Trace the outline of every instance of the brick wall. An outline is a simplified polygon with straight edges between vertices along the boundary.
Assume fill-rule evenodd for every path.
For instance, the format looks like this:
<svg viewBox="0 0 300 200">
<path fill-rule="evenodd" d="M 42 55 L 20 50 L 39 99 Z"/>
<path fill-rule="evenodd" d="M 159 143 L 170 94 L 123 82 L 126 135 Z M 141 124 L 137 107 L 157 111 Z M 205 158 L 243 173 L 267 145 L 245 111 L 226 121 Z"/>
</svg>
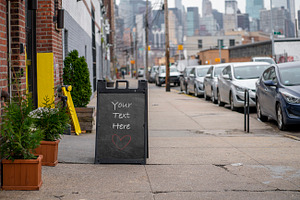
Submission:
<svg viewBox="0 0 300 200">
<path fill-rule="evenodd" d="M 52 1 L 53 0 L 39 0 L 38 4 L 37 17 L 37 53 L 54 53 L 54 64 L 58 65 L 54 66 L 56 70 L 54 76 L 54 82 L 55 86 L 62 85 L 63 60 L 62 39 L 62 35 L 61 31 L 56 29 L 56 25 L 53 20 L 53 18 L 56 14 L 55 9 L 55 4 L 56 0 Z M 57 3 L 57 8 L 61 9 L 61 0 L 57 0 L 58 4 Z"/>
<path fill-rule="evenodd" d="M 20 45 L 26 43 L 25 24 L 25 1 L 21 0 L 11 0 L 11 45 L 12 51 L 11 55 L 12 75 L 14 77 L 16 73 L 22 73 L 22 76 L 19 76 L 18 80 L 19 80 L 17 84 L 17 82 L 13 80 L 13 84 L 14 83 L 12 88 L 13 92 L 20 91 L 25 94 L 26 88 L 26 78 L 25 74 L 26 70 L 25 59 L 25 55 L 24 53 L 20 54 Z"/>
<path fill-rule="evenodd" d="M 6 1 L 1 1 L 0 4 L 0 93 L 3 91 L 7 91 L 7 47 L 7 40 L 6 29 L 7 31 L 6 24 Z M 0 117 L 2 113 L 2 102 L 0 98 Z M 1 116 L 0 119 L 1 121 Z"/>
</svg>

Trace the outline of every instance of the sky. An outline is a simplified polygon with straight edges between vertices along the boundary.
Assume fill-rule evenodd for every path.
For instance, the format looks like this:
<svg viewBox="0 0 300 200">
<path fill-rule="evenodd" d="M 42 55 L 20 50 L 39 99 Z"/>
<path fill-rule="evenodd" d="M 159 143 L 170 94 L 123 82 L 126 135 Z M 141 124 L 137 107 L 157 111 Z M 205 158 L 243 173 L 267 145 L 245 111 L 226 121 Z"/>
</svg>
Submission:
<svg viewBox="0 0 300 200">
<path fill-rule="evenodd" d="M 202 16 L 202 0 L 182 0 L 183 5 L 186 7 L 199 7 L 199 11 Z M 213 3 L 212 4 L 213 9 L 217 9 L 219 12 L 223 12 L 224 14 L 225 4 L 225 0 L 209 0 Z M 245 13 L 246 4 L 246 0 L 237 0 L 238 4 L 238 8 L 240 9 L 242 13 Z M 296 10 L 300 10 L 300 0 L 295 0 L 295 4 Z M 168 6 L 171 7 L 175 7 L 175 1 L 173 0 L 168 0 Z M 268 9 L 270 8 L 270 0 L 264 0 L 265 7 Z M 159 2 L 164 2 L 164 0 L 149 0 L 153 3 L 151 4 L 156 4 Z M 120 0 L 116 0 L 116 3 L 119 4 Z"/>
</svg>

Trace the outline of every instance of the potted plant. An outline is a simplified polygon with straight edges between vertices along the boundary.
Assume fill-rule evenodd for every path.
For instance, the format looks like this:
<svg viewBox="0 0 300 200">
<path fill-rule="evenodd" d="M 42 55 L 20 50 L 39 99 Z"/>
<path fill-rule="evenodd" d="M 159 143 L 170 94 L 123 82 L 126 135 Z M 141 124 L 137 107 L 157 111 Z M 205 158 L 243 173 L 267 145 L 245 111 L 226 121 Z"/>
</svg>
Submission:
<svg viewBox="0 0 300 200">
<path fill-rule="evenodd" d="M 91 132 L 93 127 L 95 107 L 87 107 L 91 97 L 92 93 L 89 70 L 88 71 L 88 66 L 83 56 L 79 57 L 77 49 L 72 51 L 67 56 L 64 61 L 63 78 L 64 85 L 71 85 L 72 87 L 71 95 L 78 118 L 81 129 L 82 130 L 87 132 Z"/>
<path fill-rule="evenodd" d="M 36 119 L 35 122 L 35 127 L 43 131 L 43 138 L 41 142 L 40 141 L 40 146 L 35 149 L 35 154 L 43 155 L 42 166 L 56 166 L 58 162 L 58 145 L 60 141 L 61 137 L 69 123 L 70 119 L 66 109 L 67 108 L 62 106 L 61 102 L 55 104 L 53 100 L 52 102 L 49 97 L 45 97 L 43 105 L 45 107 L 41 107 L 31 112 L 29 116 Z"/>
<path fill-rule="evenodd" d="M 1 144 L 0 149 L 1 157 L 5 159 L 2 160 L 2 190 L 39 190 L 42 184 L 41 173 L 41 166 L 42 156 L 35 156 L 32 151 L 39 145 L 43 135 L 42 131 L 38 128 L 34 128 L 35 119 L 28 116 L 33 109 L 33 105 L 30 96 L 24 97 L 21 93 L 16 97 L 12 98 L 5 107 L 4 113 L 2 117 L 2 123 L 0 132 L 1 134 Z"/>
</svg>

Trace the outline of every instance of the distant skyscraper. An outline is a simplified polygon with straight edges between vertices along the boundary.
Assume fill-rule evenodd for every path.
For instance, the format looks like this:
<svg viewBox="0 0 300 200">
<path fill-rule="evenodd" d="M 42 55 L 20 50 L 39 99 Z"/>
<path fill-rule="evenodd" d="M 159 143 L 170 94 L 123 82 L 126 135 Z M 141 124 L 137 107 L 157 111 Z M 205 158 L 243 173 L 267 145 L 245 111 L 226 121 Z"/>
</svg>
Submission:
<svg viewBox="0 0 300 200">
<path fill-rule="evenodd" d="M 212 14 L 212 4 L 210 0 L 202 0 L 202 17 L 209 16 Z"/>
<path fill-rule="evenodd" d="M 264 9 L 264 0 L 247 0 L 246 3 L 246 13 L 248 13 L 251 18 L 255 19 L 259 19 L 260 17 L 260 10 Z"/>
<path fill-rule="evenodd" d="M 187 34 L 188 36 L 192 36 L 199 35 L 199 12 L 198 7 L 188 7 L 187 10 Z"/>
<path fill-rule="evenodd" d="M 250 31 L 249 19 L 249 15 L 248 13 L 242 14 L 240 13 L 237 15 L 238 19 L 238 28 L 242 28 L 244 30 Z"/>
<path fill-rule="evenodd" d="M 213 9 L 212 12 L 213 15 L 216 20 L 219 27 L 219 30 L 222 30 L 223 28 L 223 13 L 221 13 L 217 10 Z"/>
<path fill-rule="evenodd" d="M 260 20 L 260 27 L 263 32 L 270 33 L 273 31 L 276 32 L 281 32 L 281 34 L 288 38 L 289 37 L 294 37 L 295 33 L 294 32 L 294 28 L 291 24 L 290 15 L 289 17 L 289 12 L 287 9 L 279 8 L 273 8 L 272 11 L 272 21 L 273 23 L 271 24 L 270 14 L 270 10 L 265 10 L 261 11 Z"/>
<path fill-rule="evenodd" d="M 283 7 L 289 11 L 291 16 L 291 20 L 294 21 L 295 19 L 296 14 L 295 11 L 295 0 L 272 0 L 272 7 L 275 8 L 279 8 Z"/>
<path fill-rule="evenodd" d="M 175 0 L 175 8 L 177 8 L 179 10 L 183 11 L 183 7 L 182 0 Z"/>
<path fill-rule="evenodd" d="M 233 30 L 237 28 L 237 12 L 238 8 L 237 5 L 237 1 L 235 0 L 225 0 L 225 14 L 223 20 L 224 18 L 224 29 L 225 31 L 229 30 Z"/>
<path fill-rule="evenodd" d="M 124 27 L 126 28 L 130 28 L 134 27 L 136 22 L 135 20 L 135 16 L 139 14 L 145 13 L 146 7 L 146 1 L 144 0 L 120 0 L 119 9 L 120 7 L 119 16 L 124 19 Z M 150 1 L 148 6 L 151 8 L 151 3 Z"/>
</svg>

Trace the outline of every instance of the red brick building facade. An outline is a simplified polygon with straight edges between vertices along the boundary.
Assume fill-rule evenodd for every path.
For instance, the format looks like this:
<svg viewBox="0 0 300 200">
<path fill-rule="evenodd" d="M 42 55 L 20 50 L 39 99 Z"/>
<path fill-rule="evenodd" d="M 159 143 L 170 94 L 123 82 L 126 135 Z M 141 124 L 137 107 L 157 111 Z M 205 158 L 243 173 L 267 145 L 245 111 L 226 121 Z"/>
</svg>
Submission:
<svg viewBox="0 0 300 200">
<path fill-rule="evenodd" d="M 62 71 L 63 67 L 62 46 L 62 36 L 61 30 L 57 29 L 57 20 L 58 11 L 61 7 L 62 0 L 0 0 L 0 74 L 1 114 L 3 109 L 3 99 L 2 97 L 9 94 L 11 97 L 18 88 L 24 95 L 28 89 L 32 94 L 36 105 L 37 91 L 37 69 L 37 53 L 53 53 L 54 73 L 54 85 L 55 87 L 62 84 Z M 16 73 L 20 74 L 18 86 L 9 84 L 16 82 Z"/>
</svg>

